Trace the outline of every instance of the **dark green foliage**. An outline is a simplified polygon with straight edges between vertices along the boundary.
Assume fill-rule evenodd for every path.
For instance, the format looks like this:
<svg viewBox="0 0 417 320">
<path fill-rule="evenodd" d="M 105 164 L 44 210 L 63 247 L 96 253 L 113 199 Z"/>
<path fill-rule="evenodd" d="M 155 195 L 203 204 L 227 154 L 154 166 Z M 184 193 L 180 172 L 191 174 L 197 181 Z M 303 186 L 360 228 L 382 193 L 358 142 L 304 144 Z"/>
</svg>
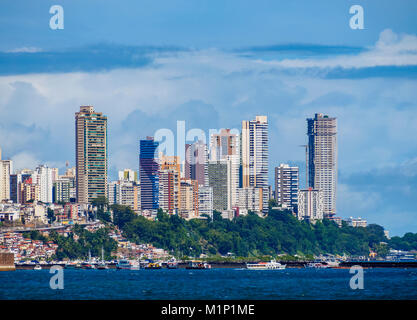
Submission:
<svg viewBox="0 0 417 320">
<path fill-rule="evenodd" d="M 90 250 L 92 257 L 101 257 L 101 251 L 103 247 L 104 259 L 110 259 L 111 255 L 111 252 L 117 250 L 117 242 L 113 239 L 109 237 L 109 228 L 102 228 L 93 233 L 86 230 L 81 226 L 75 225 L 73 229 L 73 234 L 67 237 L 61 236 L 54 232 L 51 233 L 49 238 L 55 243 L 59 245 L 56 254 L 56 259 L 61 260 L 65 258 L 74 259 L 80 258 L 87 259 Z M 78 236 L 77 240 L 74 239 L 74 234 Z"/>
<path fill-rule="evenodd" d="M 52 209 L 48 208 L 47 210 L 47 214 L 48 222 L 49 224 L 53 223 L 56 219 L 54 212 Z"/>
<path fill-rule="evenodd" d="M 292 255 L 299 253 L 309 254 L 330 253 L 336 254 L 367 255 L 370 249 L 374 247 L 382 241 L 387 241 L 384 235 L 382 226 L 372 225 L 366 228 L 354 228 L 343 224 L 341 228 L 334 222 L 326 219 L 313 225 L 296 219 L 290 212 L 270 210 L 269 215 L 264 219 L 251 212 L 247 216 L 235 218 L 232 222 L 222 218 L 219 212 L 214 211 L 212 221 L 204 219 L 195 219 L 187 221 L 175 215 L 170 216 L 159 210 L 156 221 L 151 221 L 139 216 L 127 215 L 122 224 L 125 236 L 129 239 L 138 243 L 151 243 L 155 246 L 172 251 L 179 255 L 197 256 L 202 253 L 224 255 L 230 252 L 237 256 L 246 257 L 264 255 L 274 255 L 284 253 Z M 115 216 L 125 217 L 126 210 L 123 206 L 113 207 Z"/>
<path fill-rule="evenodd" d="M 402 237 L 395 236 L 390 239 L 388 243 L 389 243 L 389 245 L 392 249 L 409 251 L 412 250 L 417 250 L 417 233 L 413 233 L 409 232 Z"/>
</svg>

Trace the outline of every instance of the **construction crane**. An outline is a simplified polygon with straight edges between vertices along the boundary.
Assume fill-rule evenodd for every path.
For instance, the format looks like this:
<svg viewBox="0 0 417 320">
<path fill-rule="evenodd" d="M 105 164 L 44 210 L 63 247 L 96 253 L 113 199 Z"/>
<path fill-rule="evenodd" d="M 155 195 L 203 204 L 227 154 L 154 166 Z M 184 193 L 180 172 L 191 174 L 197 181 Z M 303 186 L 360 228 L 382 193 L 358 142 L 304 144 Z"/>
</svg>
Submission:
<svg viewBox="0 0 417 320">
<path fill-rule="evenodd" d="M 306 187 L 304 188 L 308 189 L 309 185 L 308 184 L 308 145 L 299 145 L 299 147 L 303 147 L 305 148 L 306 162 Z"/>
</svg>

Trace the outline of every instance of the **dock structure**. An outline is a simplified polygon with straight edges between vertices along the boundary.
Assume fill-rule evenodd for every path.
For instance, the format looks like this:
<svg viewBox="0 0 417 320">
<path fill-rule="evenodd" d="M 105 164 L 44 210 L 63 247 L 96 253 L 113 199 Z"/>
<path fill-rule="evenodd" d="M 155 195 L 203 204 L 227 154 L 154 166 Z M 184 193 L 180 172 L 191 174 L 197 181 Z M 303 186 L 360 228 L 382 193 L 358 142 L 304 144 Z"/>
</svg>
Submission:
<svg viewBox="0 0 417 320">
<path fill-rule="evenodd" d="M 14 254 L 12 253 L 4 253 L 0 252 L 0 271 L 14 271 L 15 269 L 14 258 Z"/>
</svg>

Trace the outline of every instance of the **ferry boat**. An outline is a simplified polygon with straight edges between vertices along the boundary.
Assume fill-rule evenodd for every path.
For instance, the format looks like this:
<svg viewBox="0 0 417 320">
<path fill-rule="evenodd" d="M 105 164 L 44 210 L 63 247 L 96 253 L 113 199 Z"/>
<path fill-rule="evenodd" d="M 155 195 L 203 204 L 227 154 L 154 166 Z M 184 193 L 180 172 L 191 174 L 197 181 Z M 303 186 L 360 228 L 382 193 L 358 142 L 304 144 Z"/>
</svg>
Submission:
<svg viewBox="0 0 417 320">
<path fill-rule="evenodd" d="M 286 265 L 282 265 L 282 264 L 278 262 L 277 263 L 275 259 L 268 262 L 250 263 L 246 263 L 246 268 L 250 270 L 282 270 L 286 268 Z"/>
<path fill-rule="evenodd" d="M 122 260 L 118 260 L 116 267 L 117 269 L 122 270 L 130 270 L 131 268 L 131 263 L 126 259 L 120 259 Z"/>
<path fill-rule="evenodd" d="M 42 268 L 38 263 L 34 268 L 34 270 L 42 270 Z"/>
<path fill-rule="evenodd" d="M 185 268 L 188 269 L 211 269 L 211 265 L 205 262 L 204 263 L 202 262 L 191 261 L 187 267 Z"/>
</svg>

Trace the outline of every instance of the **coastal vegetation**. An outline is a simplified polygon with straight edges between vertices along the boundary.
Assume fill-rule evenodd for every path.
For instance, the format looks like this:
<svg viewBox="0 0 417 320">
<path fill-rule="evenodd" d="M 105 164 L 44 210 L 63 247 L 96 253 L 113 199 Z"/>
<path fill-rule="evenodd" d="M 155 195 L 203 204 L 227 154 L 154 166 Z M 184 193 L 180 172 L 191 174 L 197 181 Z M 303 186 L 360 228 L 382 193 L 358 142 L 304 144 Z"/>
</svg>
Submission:
<svg viewBox="0 0 417 320">
<path fill-rule="evenodd" d="M 94 232 L 90 232 L 80 225 L 75 225 L 73 228 L 73 232 L 66 237 L 61 235 L 54 231 L 47 237 L 42 235 L 37 231 L 32 231 L 24 234 L 24 238 L 29 238 L 33 240 L 52 241 L 59 246 L 53 259 L 61 260 L 70 259 L 70 260 L 77 259 L 88 259 L 89 253 L 93 256 L 101 257 L 102 247 L 103 249 L 105 259 L 110 259 L 114 256 L 111 254 L 117 250 L 117 242 L 113 239 L 109 237 L 109 227 L 102 228 Z"/>
<path fill-rule="evenodd" d="M 354 228 L 344 223 L 339 227 L 335 222 L 325 219 L 314 224 L 298 220 L 288 211 L 282 211 L 270 210 L 267 218 L 262 218 L 253 213 L 230 220 L 222 218 L 220 213 L 215 211 L 212 219 L 192 219 L 187 221 L 176 215 L 169 215 L 159 210 L 156 221 L 152 221 L 137 215 L 128 207 L 118 205 L 111 207 L 113 214 L 113 221 L 123 232 L 124 236 L 131 241 L 138 243 L 150 243 L 157 247 L 163 248 L 180 257 L 184 256 L 197 257 L 203 254 L 208 256 L 225 255 L 232 255 L 236 257 L 251 257 L 285 255 L 311 256 L 321 253 L 355 255 L 368 255 L 371 251 L 382 250 L 380 242 L 388 242 L 382 226 L 372 224 L 367 227 Z"/>
</svg>

